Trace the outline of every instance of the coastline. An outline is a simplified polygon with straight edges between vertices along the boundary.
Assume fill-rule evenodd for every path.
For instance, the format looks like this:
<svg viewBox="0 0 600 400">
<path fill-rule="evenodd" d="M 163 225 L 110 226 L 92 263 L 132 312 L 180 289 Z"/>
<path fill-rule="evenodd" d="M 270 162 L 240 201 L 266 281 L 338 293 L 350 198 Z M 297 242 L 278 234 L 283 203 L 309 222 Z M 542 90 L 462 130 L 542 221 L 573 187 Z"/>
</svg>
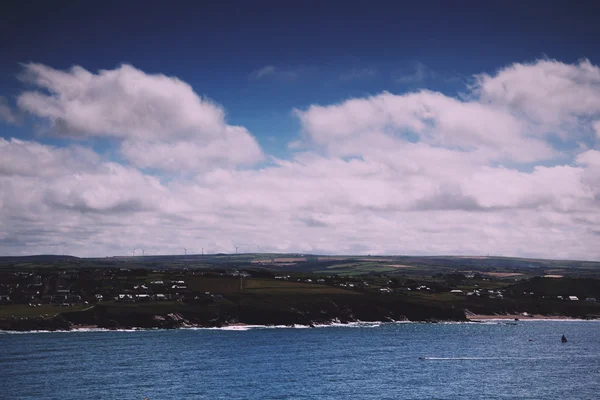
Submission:
<svg viewBox="0 0 600 400">
<path fill-rule="evenodd" d="M 526 321 L 541 321 L 545 320 L 560 321 L 598 321 L 598 319 L 591 318 L 585 319 L 559 315 L 552 315 L 530 314 L 526 315 L 518 314 L 494 315 L 478 314 L 471 314 L 467 316 L 468 321 L 475 322 L 498 321 L 513 321 L 517 322 Z"/>
<path fill-rule="evenodd" d="M 150 328 L 140 327 L 118 328 L 105 328 L 94 325 L 72 325 L 69 329 L 47 330 L 0 330 L 0 335 L 5 334 L 57 333 L 74 333 L 97 332 L 134 332 L 157 331 L 199 330 L 243 331 L 247 331 L 253 329 L 313 329 L 333 327 L 364 328 L 371 328 L 380 326 L 383 324 L 423 323 L 417 321 L 413 322 L 409 321 L 355 321 L 353 322 L 334 322 L 322 324 L 304 325 L 300 324 L 290 325 L 258 325 L 239 323 L 233 323 L 229 325 L 217 326 L 196 326 L 192 325 L 169 328 L 154 327 Z"/>
<path fill-rule="evenodd" d="M 372 304 L 357 303 L 344 298 L 347 302 L 330 303 L 323 299 L 306 304 L 291 301 L 287 304 L 279 305 L 279 309 L 270 309 L 268 304 L 258 303 L 255 307 L 217 309 L 209 313 L 191 307 L 180 311 L 175 308 L 170 312 L 170 307 L 160 310 L 153 308 L 118 306 L 103 306 L 99 305 L 80 311 L 65 312 L 53 315 L 26 317 L 0 317 L 0 331 L 40 332 L 45 331 L 128 331 L 162 329 L 204 329 L 245 330 L 257 328 L 309 328 L 339 326 L 356 326 L 379 325 L 387 323 L 482 323 L 504 322 L 514 325 L 516 321 L 575 321 L 594 320 L 595 315 L 572 316 L 552 314 L 530 314 L 526 312 L 503 314 L 492 313 L 488 309 L 486 314 L 445 307 L 407 303 L 384 302 L 375 298 Z"/>
<path fill-rule="evenodd" d="M 600 319 L 581 319 L 563 316 L 555 316 L 533 315 L 526 317 L 515 315 L 478 315 L 471 315 L 467 320 L 455 321 L 410 321 L 406 320 L 394 321 L 355 321 L 347 322 L 333 321 L 329 323 L 324 323 L 308 325 L 299 324 L 289 325 L 262 325 L 239 323 L 235 323 L 216 326 L 187 325 L 167 328 L 161 327 L 132 327 L 106 328 L 95 325 L 72 325 L 67 329 L 43 330 L 0 330 L 0 335 L 5 334 L 63 333 L 117 332 L 136 332 L 192 330 L 236 331 L 240 332 L 259 329 L 308 329 L 331 328 L 375 328 L 384 325 L 415 324 L 487 324 L 506 322 L 542 321 L 553 322 L 600 322 Z M 513 320 L 518 317 L 518 321 Z"/>
</svg>

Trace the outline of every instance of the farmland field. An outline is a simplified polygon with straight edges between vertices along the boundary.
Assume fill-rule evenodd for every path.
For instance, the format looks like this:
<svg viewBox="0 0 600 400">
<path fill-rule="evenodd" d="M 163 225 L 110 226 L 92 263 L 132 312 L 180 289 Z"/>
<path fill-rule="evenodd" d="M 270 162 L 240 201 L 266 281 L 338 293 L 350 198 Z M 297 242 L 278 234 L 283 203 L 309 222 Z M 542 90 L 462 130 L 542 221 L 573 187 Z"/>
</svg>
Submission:
<svg viewBox="0 0 600 400">
<path fill-rule="evenodd" d="M 36 307 L 31 307 L 24 304 L 15 304 L 13 305 L 0 305 L 0 317 L 14 316 L 15 317 L 32 317 L 46 315 L 54 315 L 69 311 L 80 311 L 91 307 L 88 305 L 78 305 L 67 307 L 56 305 L 44 305 Z"/>
<path fill-rule="evenodd" d="M 244 281 L 244 292 L 260 294 L 354 294 L 356 293 L 338 288 L 320 284 L 316 284 L 296 282 L 291 282 L 275 280 L 257 279 L 249 279 Z"/>
</svg>

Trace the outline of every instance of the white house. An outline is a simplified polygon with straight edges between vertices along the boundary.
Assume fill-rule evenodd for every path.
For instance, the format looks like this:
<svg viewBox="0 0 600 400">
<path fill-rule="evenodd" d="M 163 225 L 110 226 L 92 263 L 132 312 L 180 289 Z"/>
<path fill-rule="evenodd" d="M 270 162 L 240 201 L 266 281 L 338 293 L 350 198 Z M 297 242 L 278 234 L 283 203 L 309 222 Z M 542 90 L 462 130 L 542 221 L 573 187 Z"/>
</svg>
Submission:
<svg viewBox="0 0 600 400">
<path fill-rule="evenodd" d="M 129 302 L 133 302 L 134 300 L 133 296 L 129 294 L 119 294 L 117 300 L 117 301 L 122 302 L 128 303 Z"/>
</svg>

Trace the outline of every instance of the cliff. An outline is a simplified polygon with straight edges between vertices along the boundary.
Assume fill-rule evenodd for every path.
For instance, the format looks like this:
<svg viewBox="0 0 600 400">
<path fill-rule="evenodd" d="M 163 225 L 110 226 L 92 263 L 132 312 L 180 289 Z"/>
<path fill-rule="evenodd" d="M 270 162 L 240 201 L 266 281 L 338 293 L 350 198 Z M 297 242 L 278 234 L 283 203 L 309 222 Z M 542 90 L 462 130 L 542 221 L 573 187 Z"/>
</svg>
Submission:
<svg viewBox="0 0 600 400">
<path fill-rule="evenodd" d="M 17 318 L 13 317 L 0 319 L 0 329 L 20 331 L 41 330 L 68 330 L 75 327 L 88 326 L 111 329 L 134 328 L 177 328 L 189 326 L 208 327 L 219 327 L 235 323 L 255 325 L 304 325 L 325 324 L 335 321 L 345 322 L 362 321 L 388 321 L 399 320 L 422 321 L 466 321 L 464 311 L 440 304 L 425 304 L 410 302 L 398 297 L 342 295 L 343 296 L 245 296 L 236 300 L 210 304 L 162 304 L 158 307 L 154 304 L 142 305 L 120 304 L 105 305 L 101 304 L 84 311 L 66 312 L 50 317 Z"/>
</svg>

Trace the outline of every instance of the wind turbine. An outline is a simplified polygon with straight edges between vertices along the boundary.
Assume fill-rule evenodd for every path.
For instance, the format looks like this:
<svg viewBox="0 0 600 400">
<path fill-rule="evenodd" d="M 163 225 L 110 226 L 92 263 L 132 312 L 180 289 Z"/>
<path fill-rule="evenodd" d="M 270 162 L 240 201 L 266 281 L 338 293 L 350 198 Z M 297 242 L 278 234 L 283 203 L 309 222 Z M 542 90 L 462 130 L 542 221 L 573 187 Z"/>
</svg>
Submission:
<svg viewBox="0 0 600 400">
<path fill-rule="evenodd" d="M 241 243 L 243 244 L 234 244 L 234 246 L 236 250 L 236 254 L 238 254 L 238 248 L 244 246 L 251 246 L 254 244 L 247 244 Z"/>
<path fill-rule="evenodd" d="M 187 248 L 184 248 L 184 255 L 187 255 Z"/>
<path fill-rule="evenodd" d="M 132 252 L 132 256 L 135 256 L 135 252 L 136 248 L 134 248 Z"/>
</svg>

